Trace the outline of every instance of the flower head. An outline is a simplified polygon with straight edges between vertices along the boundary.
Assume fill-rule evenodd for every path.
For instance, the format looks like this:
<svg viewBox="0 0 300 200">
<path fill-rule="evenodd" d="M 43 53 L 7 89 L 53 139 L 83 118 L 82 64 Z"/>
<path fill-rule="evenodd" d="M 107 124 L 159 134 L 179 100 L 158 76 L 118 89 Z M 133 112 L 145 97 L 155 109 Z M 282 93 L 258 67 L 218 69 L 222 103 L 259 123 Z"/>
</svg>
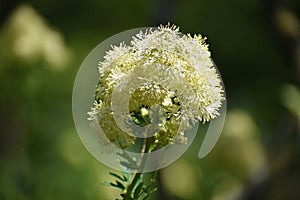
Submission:
<svg viewBox="0 0 300 200">
<path fill-rule="evenodd" d="M 134 36 L 129 46 L 123 43 L 118 46 L 114 46 L 106 54 L 103 61 L 99 63 L 99 70 L 100 76 L 95 95 L 95 105 L 89 113 L 89 119 L 99 124 L 109 139 L 121 148 L 125 148 L 133 145 L 136 137 L 128 134 L 116 124 L 112 107 L 111 109 L 113 92 L 118 88 L 119 91 L 129 93 L 130 97 L 128 104 L 128 112 L 119 113 L 124 121 L 130 119 L 136 124 L 143 127 L 147 127 L 156 123 L 157 128 L 153 134 L 158 145 L 164 145 L 175 142 L 186 142 L 184 131 L 189 130 L 197 121 L 207 122 L 215 118 L 220 115 L 219 110 L 224 99 L 223 90 L 221 84 L 221 80 L 211 59 L 210 52 L 201 35 L 183 35 L 176 26 L 167 26 L 159 26 L 156 30 L 149 29 L 145 32 L 141 32 Z M 163 108 L 158 112 L 154 112 L 156 104 Z M 155 121 L 155 115 L 159 115 L 158 121 Z M 122 104 L 118 106 L 126 106 Z"/>
</svg>

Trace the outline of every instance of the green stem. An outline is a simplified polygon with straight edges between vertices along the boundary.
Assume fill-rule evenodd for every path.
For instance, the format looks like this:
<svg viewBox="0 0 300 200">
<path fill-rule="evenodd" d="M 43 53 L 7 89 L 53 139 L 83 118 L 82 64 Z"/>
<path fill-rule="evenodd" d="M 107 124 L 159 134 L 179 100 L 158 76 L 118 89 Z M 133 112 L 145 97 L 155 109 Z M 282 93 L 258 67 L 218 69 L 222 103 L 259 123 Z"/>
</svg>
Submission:
<svg viewBox="0 0 300 200">
<path fill-rule="evenodd" d="M 125 192 L 125 196 L 124 198 L 125 200 L 130 199 L 132 199 L 132 195 L 133 191 L 136 186 L 136 185 L 142 174 L 143 173 L 134 173 L 133 178 L 130 184 L 127 188 Z M 153 143 L 153 140 L 149 139 L 145 139 L 145 147 L 143 149 L 143 154 L 151 152 L 155 147 Z M 143 155 L 142 161 L 140 165 L 141 169 L 144 166 L 146 159 L 147 161 L 146 156 L 148 155 Z M 158 171 L 155 171 L 154 174 L 151 179 L 151 183 L 155 182 L 154 177 L 156 178 Z"/>
<path fill-rule="evenodd" d="M 134 187 L 135 187 L 137 182 L 140 178 L 142 174 L 143 173 L 135 173 L 133 178 L 131 182 L 126 191 L 125 196 L 126 197 L 131 197 L 131 195 L 133 192 Z"/>
</svg>

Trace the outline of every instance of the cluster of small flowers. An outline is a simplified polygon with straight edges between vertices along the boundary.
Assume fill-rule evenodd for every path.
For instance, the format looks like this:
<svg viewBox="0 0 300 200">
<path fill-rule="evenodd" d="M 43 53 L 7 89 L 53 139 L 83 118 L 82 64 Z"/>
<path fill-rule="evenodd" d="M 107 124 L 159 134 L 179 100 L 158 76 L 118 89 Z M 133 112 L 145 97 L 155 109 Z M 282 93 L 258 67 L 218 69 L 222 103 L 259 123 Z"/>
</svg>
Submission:
<svg viewBox="0 0 300 200">
<path fill-rule="evenodd" d="M 122 43 L 118 46 L 113 46 L 111 50 L 106 53 L 103 61 L 99 63 L 99 70 L 100 76 L 95 95 L 95 105 L 88 114 L 91 121 L 96 121 L 109 139 L 121 148 L 125 148 L 134 144 L 135 137 L 128 134 L 118 127 L 113 117 L 114 113 L 111 109 L 111 104 L 112 94 L 116 87 L 121 88 L 132 87 L 132 92 L 129 104 L 129 112 L 131 116 L 141 121 L 145 120 L 144 126 L 151 124 L 151 118 L 148 114 L 152 106 L 159 105 L 164 109 L 166 119 L 160 129 L 154 134 L 155 142 L 159 145 L 164 145 L 175 142 L 185 143 L 186 139 L 184 135 L 184 131 L 189 130 L 197 121 L 207 122 L 219 116 L 219 110 L 225 97 L 221 84 L 221 80 L 211 59 L 208 47 L 204 42 L 204 39 L 199 35 L 192 36 L 180 34 L 178 26 L 159 26 L 156 30 L 149 29 L 145 32 L 141 32 L 133 37 L 130 46 Z"/>
</svg>

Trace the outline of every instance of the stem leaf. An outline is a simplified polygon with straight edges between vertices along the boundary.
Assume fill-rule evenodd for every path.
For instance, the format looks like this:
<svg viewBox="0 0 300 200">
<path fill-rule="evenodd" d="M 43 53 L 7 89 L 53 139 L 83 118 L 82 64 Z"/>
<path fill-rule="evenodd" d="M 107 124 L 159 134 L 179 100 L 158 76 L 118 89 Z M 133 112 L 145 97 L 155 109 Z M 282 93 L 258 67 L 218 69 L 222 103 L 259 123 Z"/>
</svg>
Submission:
<svg viewBox="0 0 300 200">
<path fill-rule="evenodd" d="M 122 177 L 117 174 L 113 173 L 114 172 L 109 172 L 110 175 L 115 177 L 120 180 L 124 182 L 126 182 L 126 177 L 124 176 Z"/>
<path fill-rule="evenodd" d="M 141 182 L 136 188 L 134 192 L 134 198 L 136 199 L 140 196 L 143 186 L 143 182 Z"/>
<path fill-rule="evenodd" d="M 115 185 L 115 183 L 110 183 L 111 186 L 118 188 L 122 190 L 126 189 L 125 188 L 125 186 L 121 183 L 118 181 L 117 180 Z"/>
</svg>

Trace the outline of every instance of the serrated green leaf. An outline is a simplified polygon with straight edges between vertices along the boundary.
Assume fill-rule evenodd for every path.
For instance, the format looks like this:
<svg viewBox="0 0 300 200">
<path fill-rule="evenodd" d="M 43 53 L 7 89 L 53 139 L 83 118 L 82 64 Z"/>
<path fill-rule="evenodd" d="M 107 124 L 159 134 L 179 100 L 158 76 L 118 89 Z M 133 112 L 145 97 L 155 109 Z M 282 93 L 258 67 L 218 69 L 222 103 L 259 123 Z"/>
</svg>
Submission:
<svg viewBox="0 0 300 200">
<path fill-rule="evenodd" d="M 118 181 L 117 180 L 115 185 L 115 183 L 110 183 L 111 186 L 118 188 L 122 190 L 126 189 L 125 188 L 125 186 L 121 183 Z"/>
<path fill-rule="evenodd" d="M 136 198 L 136 199 L 140 196 L 143 186 L 143 182 L 141 182 L 136 188 L 134 192 L 134 198 Z"/>
<path fill-rule="evenodd" d="M 124 191 L 125 187 L 121 182 L 117 181 L 116 182 Z"/>
<path fill-rule="evenodd" d="M 122 181 L 126 181 L 126 178 L 124 176 L 122 177 L 112 172 L 109 172 L 110 175 L 113 176 Z"/>
<path fill-rule="evenodd" d="M 127 172 L 123 172 L 123 175 L 126 180 L 127 181 L 131 179 L 132 175 L 131 173 Z"/>
</svg>

